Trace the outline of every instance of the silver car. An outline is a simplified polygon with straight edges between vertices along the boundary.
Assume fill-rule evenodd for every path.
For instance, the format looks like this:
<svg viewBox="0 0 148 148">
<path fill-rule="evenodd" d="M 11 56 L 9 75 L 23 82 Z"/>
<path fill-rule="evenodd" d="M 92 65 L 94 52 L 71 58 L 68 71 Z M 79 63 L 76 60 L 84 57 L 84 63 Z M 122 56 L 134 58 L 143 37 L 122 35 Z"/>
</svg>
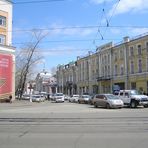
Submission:
<svg viewBox="0 0 148 148">
<path fill-rule="evenodd" d="M 123 102 L 119 97 L 112 94 L 99 94 L 95 95 L 95 96 L 93 100 L 94 107 L 99 107 L 99 106 L 107 108 L 107 109 L 112 108 L 122 108 L 124 104 L 123 103 Z"/>
<path fill-rule="evenodd" d="M 78 103 L 84 103 L 88 104 L 91 97 L 88 95 L 81 95 L 79 99 L 78 98 Z"/>
<path fill-rule="evenodd" d="M 72 95 L 72 96 L 69 100 L 69 102 L 78 102 L 79 96 L 78 94 L 76 94 Z"/>
</svg>

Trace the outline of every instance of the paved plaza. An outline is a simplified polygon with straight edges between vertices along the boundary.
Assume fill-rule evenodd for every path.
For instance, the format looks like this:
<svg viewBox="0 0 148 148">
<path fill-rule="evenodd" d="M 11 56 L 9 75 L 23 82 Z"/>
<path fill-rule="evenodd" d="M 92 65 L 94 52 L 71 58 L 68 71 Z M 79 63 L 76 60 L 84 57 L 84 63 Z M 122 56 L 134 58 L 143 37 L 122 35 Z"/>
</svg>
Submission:
<svg viewBox="0 0 148 148">
<path fill-rule="evenodd" d="M 135 109 L 126 108 L 120 109 L 114 109 L 94 108 L 93 106 L 85 104 L 79 104 L 66 102 L 64 103 L 55 103 L 47 101 L 40 103 L 25 101 L 16 101 L 11 104 L 5 103 L 0 104 L 0 142 L 1 148 L 54 148 L 108 148 L 106 147 L 115 148 L 140 148 L 147 148 L 148 142 L 148 108 L 144 108 L 140 107 Z"/>
</svg>

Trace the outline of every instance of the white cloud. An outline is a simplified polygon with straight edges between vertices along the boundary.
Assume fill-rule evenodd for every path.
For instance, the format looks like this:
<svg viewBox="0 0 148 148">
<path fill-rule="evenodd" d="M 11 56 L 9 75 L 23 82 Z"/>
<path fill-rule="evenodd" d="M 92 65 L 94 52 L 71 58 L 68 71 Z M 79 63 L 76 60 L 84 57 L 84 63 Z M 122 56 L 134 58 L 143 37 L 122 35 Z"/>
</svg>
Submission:
<svg viewBox="0 0 148 148">
<path fill-rule="evenodd" d="M 101 4 L 101 3 L 113 1 L 114 0 L 109 0 L 103 1 L 105 0 L 90 0 L 91 3 L 97 4 Z"/>
<path fill-rule="evenodd" d="M 74 35 L 79 36 L 87 36 L 95 32 L 94 28 L 90 29 L 91 28 L 81 28 L 78 26 L 74 26 L 73 28 L 69 28 L 67 25 L 67 27 L 63 25 L 59 24 L 54 24 L 52 25 L 48 28 L 52 28 L 53 29 L 49 31 L 49 34 L 52 35 L 61 35 L 72 36 L 76 36 Z"/>
<path fill-rule="evenodd" d="M 148 34 L 148 28 L 136 28 L 128 30 L 130 31 L 132 35 L 139 35 L 147 32 Z"/>
<path fill-rule="evenodd" d="M 63 56 L 67 55 L 65 56 L 71 56 L 69 55 L 73 56 L 75 53 L 76 56 L 81 54 L 85 51 L 87 52 L 87 50 L 84 50 L 82 48 L 80 49 L 76 47 L 66 46 L 61 46 L 57 47 L 51 48 L 39 50 L 37 52 L 41 53 L 43 56 L 59 56 L 59 55 Z"/>
<path fill-rule="evenodd" d="M 121 33 L 123 31 L 121 29 L 113 28 L 109 31 L 112 31 L 110 32 L 117 35 Z"/>
<path fill-rule="evenodd" d="M 110 16 L 113 15 L 121 14 L 130 12 L 135 13 L 133 12 L 143 13 L 144 11 L 148 11 L 148 0 L 121 0 L 118 4 L 117 6 L 117 3 L 115 3 L 109 13 Z"/>
</svg>

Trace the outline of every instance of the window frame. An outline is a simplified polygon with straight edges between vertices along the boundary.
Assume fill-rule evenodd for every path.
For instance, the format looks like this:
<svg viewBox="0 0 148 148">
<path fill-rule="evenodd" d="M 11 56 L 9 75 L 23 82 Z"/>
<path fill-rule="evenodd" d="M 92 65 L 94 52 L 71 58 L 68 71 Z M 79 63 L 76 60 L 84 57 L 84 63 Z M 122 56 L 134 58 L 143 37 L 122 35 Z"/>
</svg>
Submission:
<svg viewBox="0 0 148 148">
<path fill-rule="evenodd" d="M 0 16 L 0 26 L 6 27 L 6 17 L 1 15 Z"/>
<path fill-rule="evenodd" d="M 142 46 L 143 45 L 139 44 L 137 46 L 137 51 L 138 55 L 142 55 Z"/>
<path fill-rule="evenodd" d="M 2 34 L 0 34 L 0 45 L 5 45 L 6 43 L 6 36 Z"/>
</svg>

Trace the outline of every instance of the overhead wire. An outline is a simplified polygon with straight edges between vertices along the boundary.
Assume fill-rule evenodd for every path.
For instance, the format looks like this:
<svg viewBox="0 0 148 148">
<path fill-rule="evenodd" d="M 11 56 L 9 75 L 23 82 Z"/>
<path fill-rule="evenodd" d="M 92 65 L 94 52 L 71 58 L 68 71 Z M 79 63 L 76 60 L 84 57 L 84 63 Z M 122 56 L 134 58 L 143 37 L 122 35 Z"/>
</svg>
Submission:
<svg viewBox="0 0 148 148">
<path fill-rule="evenodd" d="M 110 27 L 110 24 L 111 20 L 114 15 L 119 4 L 121 0 L 118 0 L 118 1 L 113 9 L 112 13 L 109 19 L 108 19 L 106 27 L 107 27 L 104 32 L 103 35 L 104 37 L 106 33 L 108 27 Z"/>
<path fill-rule="evenodd" d="M 71 40 L 54 40 L 42 41 L 41 44 L 49 43 L 53 43 L 66 42 L 85 42 L 92 41 L 92 39 L 83 39 L 79 40 L 77 39 L 73 39 Z M 12 44 L 16 45 L 19 44 L 17 45 L 22 44 L 30 44 L 35 42 L 15 42 Z M 111 40 L 111 39 L 107 38 L 103 40 L 109 41 L 107 40 Z M 115 38 L 113 40 L 121 40 L 119 38 Z M 103 39 L 97 39 L 96 40 L 100 41 Z"/>
<path fill-rule="evenodd" d="M 19 1 L 15 2 L 11 1 L 12 4 L 15 5 L 29 4 L 34 4 L 43 3 L 56 2 L 60 2 L 61 1 L 61 2 L 66 0 L 37 0 L 39 1 L 35 0 L 34 0 L 32 1 Z M 7 4 L 0 4 L 1 5 L 9 5 Z"/>
<path fill-rule="evenodd" d="M 75 29 L 91 29 L 95 28 L 93 29 L 98 28 L 148 28 L 148 26 L 142 26 L 138 25 L 140 26 L 132 25 L 126 26 L 122 25 L 124 26 L 120 25 L 111 25 L 113 26 L 109 25 L 110 26 L 102 25 L 90 25 L 86 26 L 73 26 L 59 27 L 42 28 L 27 29 L 17 29 L 5 31 L 0 31 L 3 32 L 27 32 L 40 31 L 44 31 L 59 30 L 66 30 L 70 29 L 68 30 Z M 98 33 L 98 30 L 97 31 Z"/>
</svg>

